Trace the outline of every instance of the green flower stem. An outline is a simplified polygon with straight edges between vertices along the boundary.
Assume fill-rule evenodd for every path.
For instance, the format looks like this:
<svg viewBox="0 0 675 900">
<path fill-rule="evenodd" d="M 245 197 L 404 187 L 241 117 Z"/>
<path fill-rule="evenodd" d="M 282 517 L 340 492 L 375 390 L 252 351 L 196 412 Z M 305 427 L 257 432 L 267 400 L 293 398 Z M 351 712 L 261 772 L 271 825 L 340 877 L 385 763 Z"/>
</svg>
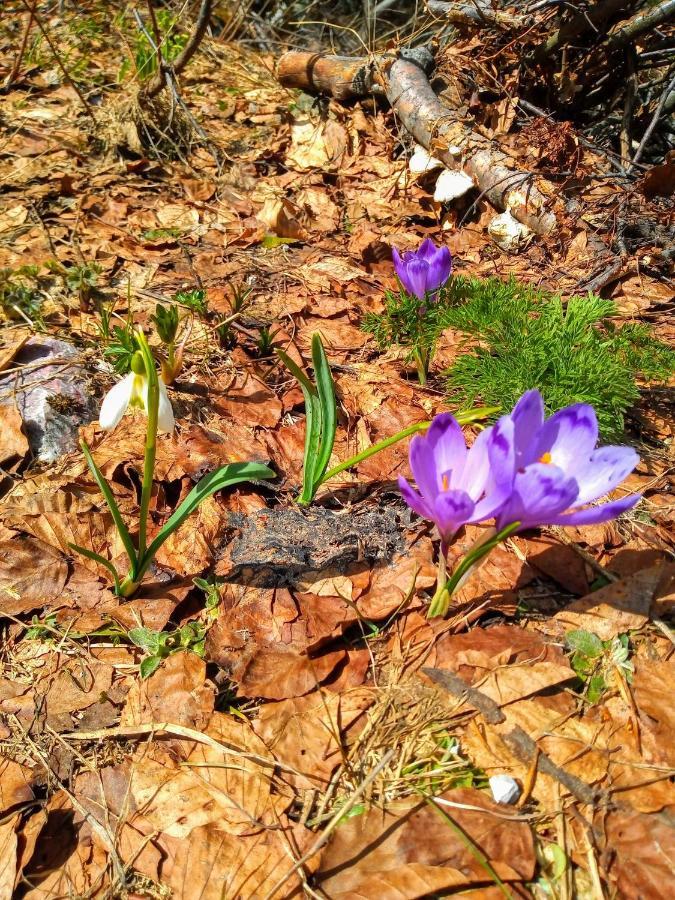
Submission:
<svg viewBox="0 0 675 900">
<path fill-rule="evenodd" d="M 138 329 L 136 336 L 144 360 L 148 385 L 147 408 L 147 423 L 144 466 L 140 507 L 138 557 L 139 565 L 143 561 L 147 545 L 147 524 L 152 490 L 156 453 L 156 446 L 158 426 L 159 392 L 159 385 L 155 362 L 146 338 L 142 330 Z"/>
<path fill-rule="evenodd" d="M 387 438 L 369 447 L 326 472 L 317 485 L 317 487 L 329 479 L 334 477 L 343 471 L 361 462 L 380 451 L 385 449 L 403 439 L 429 427 L 430 421 L 424 421 L 410 426 Z"/>
<path fill-rule="evenodd" d="M 317 485 L 317 489 L 323 483 L 386 448 L 409 436 L 428 428 L 431 423 L 427 420 L 407 427 L 393 435 L 369 447 L 345 461 L 340 463 L 325 473 Z M 498 411 L 499 407 L 482 407 L 453 414 L 460 424 L 467 424 L 486 417 Z"/>
<path fill-rule="evenodd" d="M 416 347 L 413 351 L 413 356 L 415 360 L 420 385 L 422 386 L 426 385 L 428 374 L 430 353 L 428 348 Z"/>
<path fill-rule="evenodd" d="M 521 522 L 515 522 L 508 525 L 488 540 L 468 552 L 457 566 L 450 578 L 438 586 L 437 590 L 430 604 L 427 614 L 427 618 L 431 618 L 446 615 L 448 610 L 451 598 L 463 578 L 477 562 L 490 553 L 497 545 L 515 532 L 520 526 Z"/>
<path fill-rule="evenodd" d="M 135 581 L 130 572 L 116 587 L 116 595 L 123 597 L 131 597 L 137 590 L 140 584 L 140 579 Z"/>
</svg>

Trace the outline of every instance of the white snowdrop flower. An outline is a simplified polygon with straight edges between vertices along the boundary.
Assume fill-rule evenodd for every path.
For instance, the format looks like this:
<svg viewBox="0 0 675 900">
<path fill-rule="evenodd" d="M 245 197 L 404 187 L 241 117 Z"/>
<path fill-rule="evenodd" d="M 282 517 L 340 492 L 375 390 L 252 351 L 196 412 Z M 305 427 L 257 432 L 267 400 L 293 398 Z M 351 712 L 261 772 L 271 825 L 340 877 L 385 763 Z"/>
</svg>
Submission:
<svg viewBox="0 0 675 900">
<path fill-rule="evenodd" d="M 128 408 L 141 408 L 147 416 L 148 408 L 148 381 L 144 371 L 140 373 L 132 369 L 133 370 L 115 385 L 111 389 L 106 395 L 102 403 L 99 418 L 99 425 L 105 430 L 112 430 L 118 425 Z M 172 408 L 164 382 L 159 378 L 158 432 L 172 433 L 175 426 L 175 421 Z"/>
<path fill-rule="evenodd" d="M 440 175 L 436 183 L 434 198 L 435 201 L 441 203 L 447 203 L 462 196 L 474 186 L 474 182 L 472 178 L 464 172 L 445 169 Z"/>
<path fill-rule="evenodd" d="M 422 174 L 443 166 L 442 161 L 430 155 L 426 149 L 420 145 L 415 145 L 415 149 L 408 163 L 409 171 L 413 174 Z"/>
<path fill-rule="evenodd" d="M 497 803 L 512 804 L 516 802 L 520 796 L 521 790 L 516 780 L 507 775 L 502 774 L 489 777 L 489 784 L 494 799 Z"/>
<path fill-rule="evenodd" d="M 502 249 L 506 251 L 513 252 L 517 251 L 521 246 L 528 242 L 532 235 L 531 230 L 514 218 L 509 210 L 508 210 L 493 219 L 488 226 L 488 232 L 496 244 Z"/>
</svg>

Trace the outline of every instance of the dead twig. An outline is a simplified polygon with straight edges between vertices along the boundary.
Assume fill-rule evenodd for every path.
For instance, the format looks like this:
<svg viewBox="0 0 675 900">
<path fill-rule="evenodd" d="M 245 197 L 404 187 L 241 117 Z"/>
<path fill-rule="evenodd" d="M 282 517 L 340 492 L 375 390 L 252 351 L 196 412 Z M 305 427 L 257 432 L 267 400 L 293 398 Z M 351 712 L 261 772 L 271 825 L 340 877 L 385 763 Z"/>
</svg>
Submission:
<svg viewBox="0 0 675 900">
<path fill-rule="evenodd" d="M 13 65 L 11 70 L 5 81 L 4 87 L 5 89 L 11 86 L 18 76 L 32 26 L 35 19 L 35 13 L 37 4 L 37 0 L 33 0 L 32 4 L 27 15 L 26 25 L 23 33 L 21 42 L 17 51 Z"/>
<path fill-rule="evenodd" d="M 153 97 L 160 93 L 166 84 L 165 75 L 168 70 L 176 78 L 186 66 L 198 48 L 207 30 L 212 10 L 213 0 L 202 0 L 198 18 L 194 29 L 182 51 L 171 66 L 158 67 L 158 74 L 148 87 L 145 94 L 149 97 Z"/>
<path fill-rule="evenodd" d="M 671 91 L 675 86 L 675 73 L 673 75 L 662 93 L 652 118 L 643 136 L 632 160 L 628 168 L 628 172 L 638 163 L 655 128 L 661 115 L 668 97 Z"/>
<path fill-rule="evenodd" d="M 500 731 L 501 737 L 518 759 L 526 765 L 534 765 L 536 760 L 537 770 L 554 778 L 578 800 L 587 805 L 594 805 L 599 795 L 590 785 L 559 767 L 538 747 L 536 743 L 520 726 L 516 725 L 509 731 Z M 488 724 L 498 725 L 506 722 L 506 717 L 497 704 L 489 697 L 477 689 L 468 685 L 457 675 L 447 670 L 431 668 L 422 668 L 422 672 L 455 696 L 463 698 L 480 712 Z"/>
</svg>

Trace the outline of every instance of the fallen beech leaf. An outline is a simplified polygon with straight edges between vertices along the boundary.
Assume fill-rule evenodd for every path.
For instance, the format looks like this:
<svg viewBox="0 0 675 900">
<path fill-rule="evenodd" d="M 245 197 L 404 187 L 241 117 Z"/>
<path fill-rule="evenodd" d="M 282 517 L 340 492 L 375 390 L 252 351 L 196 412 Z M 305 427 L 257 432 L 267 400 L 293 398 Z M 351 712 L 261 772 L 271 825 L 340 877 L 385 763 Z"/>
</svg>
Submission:
<svg viewBox="0 0 675 900">
<path fill-rule="evenodd" d="M 311 657 L 292 648 L 287 648 L 282 645 L 268 646 L 262 645 L 232 673 L 232 679 L 238 683 L 238 696 L 261 697 L 268 699 L 283 699 L 300 696 L 313 690 L 325 680 L 346 657 L 346 651 L 341 649 Z"/>
<path fill-rule="evenodd" d="M 18 615 L 39 607 L 47 607 L 61 595 L 67 578 L 68 564 L 62 555 L 41 541 L 26 537 L 0 543 L 0 614 Z"/>
<path fill-rule="evenodd" d="M 34 796 L 31 786 L 33 779 L 33 774 L 30 769 L 11 760 L 0 757 L 0 816 L 16 805 L 32 800 Z"/>
<path fill-rule="evenodd" d="M 29 451 L 29 444 L 27 438 L 22 429 L 22 419 L 21 415 L 14 405 L 6 404 L 0 404 L 0 464 L 4 464 L 11 460 L 24 458 Z"/>
<path fill-rule="evenodd" d="M 280 826 L 247 836 L 232 835 L 217 829 L 215 825 L 195 828 L 187 837 L 182 839 L 161 835 L 159 841 L 165 856 L 162 871 L 162 883 L 171 889 L 175 897 L 187 900 L 228 900 L 266 897 L 282 876 L 292 868 L 294 855 L 302 855 L 316 835 L 299 825 L 291 825 L 284 817 L 280 817 Z M 299 899 L 302 893 L 300 878 L 295 872 L 274 896 L 276 900 L 293 897 Z M 317 860 L 317 856 L 306 866 L 309 873 L 315 868 Z"/>
<path fill-rule="evenodd" d="M 206 663 L 193 652 L 171 654 L 146 681 L 136 681 L 128 695 L 121 719 L 121 725 L 133 725 L 169 722 L 193 728 L 203 728 L 209 720 L 213 710 L 214 692 L 210 685 L 206 684 Z"/>
<path fill-rule="evenodd" d="M 603 829 L 606 845 L 603 855 L 603 867 L 618 890 L 620 897 L 626 900 L 661 900 L 672 895 L 675 888 L 675 876 L 672 863 L 675 858 L 675 830 L 670 822 L 658 816 L 652 816 L 616 809 L 603 818 Z"/>
<path fill-rule="evenodd" d="M 659 565 L 639 572 L 628 578 L 610 584 L 574 602 L 556 614 L 554 620 L 566 630 L 584 630 L 594 633 L 602 640 L 608 640 L 621 633 L 642 627 L 647 622 L 656 589 L 663 575 L 663 568 Z"/>
<path fill-rule="evenodd" d="M 284 778 L 300 789 L 311 788 L 325 789 L 333 772 L 343 760 L 341 732 L 351 727 L 374 700 L 374 693 L 365 688 L 342 695 L 316 692 L 306 696 L 263 705 L 254 724 L 256 732 L 276 758 L 295 770 L 293 774 L 284 772 Z"/>
<path fill-rule="evenodd" d="M 341 823 L 324 851 L 316 880 L 333 900 L 346 900 L 357 897 L 385 900 L 413 900 L 447 890 L 491 882 L 491 877 L 466 844 L 436 810 L 423 803 L 400 802 L 388 805 L 385 811 L 374 809 Z M 530 881 L 535 869 L 534 841 L 530 829 L 525 823 L 504 819 L 504 808 L 488 799 L 482 792 L 470 788 L 446 791 L 440 799 L 479 808 L 474 810 L 441 806 L 443 811 L 485 855 L 491 867 L 503 881 Z"/>
<path fill-rule="evenodd" d="M 18 842 L 16 830 L 21 818 L 19 814 L 9 817 L 0 823 L 0 900 L 11 900 L 15 895 L 14 891 L 17 872 L 17 858 Z"/>
<path fill-rule="evenodd" d="M 234 420 L 240 424 L 272 427 L 278 424 L 283 406 L 276 396 L 263 381 L 249 373 L 245 372 L 237 376 L 234 384 L 214 402 L 214 406 L 218 412 Z"/>
<path fill-rule="evenodd" d="M 549 577 L 572 594 L 579 595 L 586 595 L 589 589 L 589 585 L 584 562 L 572 547 L 553 538 L 545 536 L 535 538 L 517 539 L 516 543 L 522 547 L 527 558 L 528 564 Z"/>
</svg>

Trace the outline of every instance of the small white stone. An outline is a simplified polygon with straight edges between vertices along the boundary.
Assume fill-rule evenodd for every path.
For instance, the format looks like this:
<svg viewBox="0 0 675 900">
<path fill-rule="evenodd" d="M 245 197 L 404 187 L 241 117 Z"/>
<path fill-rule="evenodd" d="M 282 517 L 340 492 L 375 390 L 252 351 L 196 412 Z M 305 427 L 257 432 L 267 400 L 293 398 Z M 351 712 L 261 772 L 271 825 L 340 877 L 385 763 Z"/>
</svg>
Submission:
<svg viewBox="0 0 675 900">
<path fill-rule="evenodd" d="M 512 252 L 515 252 L 531 238 L 532 234 L 529 228 L 518 221 L 514 218 L 509 210 L 508 210 L 493 219 L 488 226 L 488 232 L 494 241 L 501 249 Z"/>
<path fill-rule="evenodd" d="M 443 163 L 438 159 L 431 156 L 425 148 L 420 145 L 415 145 L 415 149 L 409 160 L 408 165 L 409 169 L 412 174 L 422 174 L 443 166 Z"/>
<path fill-rule="evenodd" d="M 462 196 L 474 186 L 473 179 L 463 171 L 457 171 L 446 169 L 440 175 L 436 183 L 434 198 L 435 201 L 441 203 L 447 203 Z"/>
<path fill-rule="evenodd" d="M 517 782 L 511 777 L 507 775 L 501 774 L 489 778 L 489 784 L 494 799 L 497 803 L 512 804 L 516 802 L 520 796 L 521 790 Z"/>
<path fill-rule="evenodd" d="M 456 145 L 452 145 L 448 147 L 448 151 L 452 156 L 456 157 L 460 157 L 462 154 L 462 149 Z"/>
</svg>

